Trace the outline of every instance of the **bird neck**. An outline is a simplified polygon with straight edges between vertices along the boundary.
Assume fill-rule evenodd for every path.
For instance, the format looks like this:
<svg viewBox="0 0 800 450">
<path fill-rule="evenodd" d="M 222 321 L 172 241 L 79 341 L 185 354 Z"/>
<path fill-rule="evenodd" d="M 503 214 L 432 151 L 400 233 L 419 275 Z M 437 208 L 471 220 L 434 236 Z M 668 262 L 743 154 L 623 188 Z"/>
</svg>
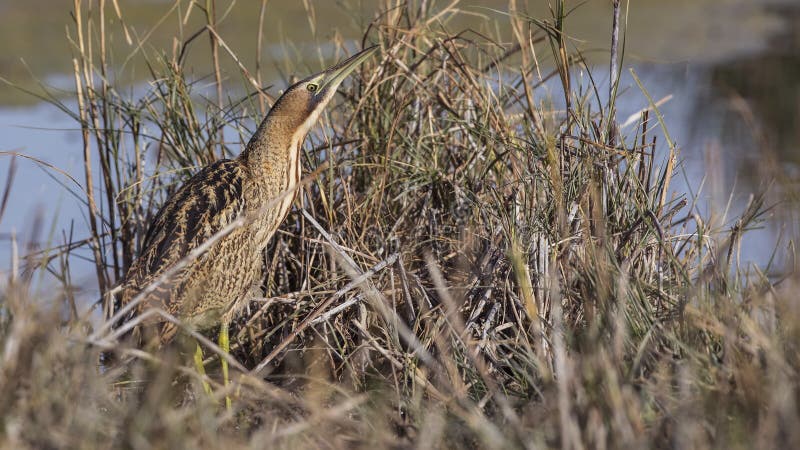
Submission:
<svg viewBox="0 0 800 450">
<path fill-rule="evenodd" d="M 308 130 L 301 124 L 294 123 L 285 116 L 277 114 L 269 114 L 262 122 L 242 153 L 239 158 L 245 165 L 256 182 L 263 185 L 276 194 L 293 187 L 295 183 L 299 182 L 300 172 L 300 153 L 302 144 Z"/>
</svg>

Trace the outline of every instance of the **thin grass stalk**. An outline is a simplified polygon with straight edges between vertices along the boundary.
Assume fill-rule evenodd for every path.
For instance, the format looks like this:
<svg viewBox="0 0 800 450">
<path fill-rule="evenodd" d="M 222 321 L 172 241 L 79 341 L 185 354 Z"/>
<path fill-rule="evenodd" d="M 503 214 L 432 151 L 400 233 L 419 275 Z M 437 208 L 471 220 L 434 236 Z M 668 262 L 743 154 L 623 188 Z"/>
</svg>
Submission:
<svg viewBox="0 0 800 450">
<path fill-rule="evenodd" d="M 90 134 L 83 94 L 83 86 L 79 75 L 80 71 L 78 59 L 74 58 L 73 63 L 79 111 L 81 123 L 81 128 L 83 147 L 84 170 L 86 186 L 86 199 L 89 206 L 88 216 L 89 220 L 91 235 L 91 243 L 90 247 L 94 257 L 94 264 L 99 288 L 103 293 L 107 289 L 107 285 L 105 273 L 105 261 L 101 253 L 101 241 L 99 228 L 97 224 L 97 216 L 100 214 L 98 210 L 94 199 L 93 178 L 92 172 Z M 76 11 L 80 11 L 80 0 L 75 0 Z M 80 16 L 76 14 L 76 19 L 80 22 Z"/>
<path fill-rule="evenodd" d="M 206 0 L 204 9 L 206 20 L 206 25 L 210 31 L 209 36 L 214 72 L 217 99 L 218 115 L 223 109 L 223 92 L 222 77 L 219 58 L 219 48 L 216 30 L 217 25 L 216 4 L 216 0 Z M 224 133 L 224 129 L 220 126 L 217 131 L 217 137 L 220 150 L 219 158 L 225 158 Z M 213 147 L 209 147 L 209 151 L 213 156 Z"/>
</svg>

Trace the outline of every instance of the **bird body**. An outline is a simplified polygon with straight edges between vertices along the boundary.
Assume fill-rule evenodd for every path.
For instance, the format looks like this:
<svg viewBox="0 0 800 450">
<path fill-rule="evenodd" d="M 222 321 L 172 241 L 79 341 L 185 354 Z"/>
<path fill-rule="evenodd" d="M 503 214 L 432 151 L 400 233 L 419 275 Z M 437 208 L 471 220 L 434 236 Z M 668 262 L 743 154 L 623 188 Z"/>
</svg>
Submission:
<svg viewBox="0 0 800 450">
<path fill-rule="evenodd" d="M 123 287 L 121 304 L 126 304 L 148 286 L 161 278 L 164 273 L 195 249 L 246 212 L 248 204 L 246 191 L 254 189 L 253 181 L 239 160 L 221 160 L 203 169 L 183 185 L 158 212 L 144 241 L 143 252 L 130 268 Z M 254 223 L 234 230 L 214 244 L 203 254 L 167 279 L 163 280 L 142 301 L 138 311 L 154 307 L 160 308 L 181 319 L 196 329 L 205 329 L 220 321 L 226 313 L 233 314 L 233 308 L 242 298 L 255 281 L 260 263 L 259 243 L 255 235 L 262 235 L 261 241 L 267 241 L 271 235 L 270 229 L 258 233 L 253 228 Z M 170 322 L 163 322 L 158 334 L 161 342 L 169 342 L 177 329 Z M 231 276 L 228 266 L 239 268 L 237 276 Z M 239 293 L 238 298 L 231 298 L 231 293 Z M 241 249 L 253 249 L 247 253 Z"/>
<path fill-rule="evenodd" d="M 204 330 L 221 323 L 225 329 L 262 275 L 262 253 L 291 208 L 301 176 L 300 155 L 303 141 L 343 79 L 371 53 L 374 47 L 363 51 L 327 70 L 294 84 L 276 102 L 238 158 L 218 161 L 204 168 L 188 180 L 162 207 L 151 224 L 144 240 L 141 254 L 129 268 L 122 286 L 119 306 L 123 307 L 142 293 L 143 297 L 135 310 L 136 314 L 153 307 L 161 308 L 196 330 Z M 169 273 L 170 269 L 213 236 L 241 217 L 246 218 L 241 226 L 236 227 L 175 273 Z M 156 316 L 143 324 L 155 330 L 158 346 L 173 340 L 178 328 L 175 324 Z M 153 284 L 156 288 L 144 291 Z"/>
</svg>

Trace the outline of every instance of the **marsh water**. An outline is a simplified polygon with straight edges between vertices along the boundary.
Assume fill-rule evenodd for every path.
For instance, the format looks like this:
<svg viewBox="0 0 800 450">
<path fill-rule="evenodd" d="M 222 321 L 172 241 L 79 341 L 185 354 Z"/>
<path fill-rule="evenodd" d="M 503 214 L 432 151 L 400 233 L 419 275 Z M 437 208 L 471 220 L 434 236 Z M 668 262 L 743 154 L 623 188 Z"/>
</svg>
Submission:
<svg viewBox="0 0 800 450">
<path fill-rule="evenodd" d="M 768 202 L 777 205 L 766 218 L 762 229 L 753 231 L 742 245 L 742 261 L 765 265 L 776 247 L 783 255 L 790 239 L 800 234 L 795 184 L 800 178 L 800 4 L 795 0 L 634 0 L 628 13 L 619 115 L 621 119 L 649 105 L 627 69 L 635 70 L 654 99 L 666 101 L 661 107 L 670 135 L 680 148 L 684 169 L 676 178 L 673 190 L 698 195 L 707 214 L 723 225 L 745 206 L 751 192 L 768 191 Z M 331 42 L 337 39 L 357 43 L 382 1 L 272 0 L 267 3 L 262 54 L 264 80 L 281 88 L 292 73 L 285 61 L 293 58 L 295 67 L 316 71 L 329 62 Z M 36 78 L 56 91 L 72 89 L 71 50 L 66 34 L 72 2 L 44 0 L 0 0 L 0 76 L 27 89 L 38 90 Z M 12 233 L 18 237 L 23 255 L 29 238 L 57 243 L 86 236 L 88 228 L 79 202 L 63 187 L 71 182 L 29 160 L 17 159 L 17 173 L 5 215 L 0 220 L 0 279 L 10 267 Z M 82 180 L 82 149 L 76 123 L 62 111 L 0 83 L 0 151 L 16 151 L 40 159 Z M 177 15 L 186 15 L 187 1 L 119 1 L 127 30 L 150 52 L 172 53 Z M 598 74 L 606 74 L 611 13 L 609 0 L 567 3 L 578 8 L 566 20 L 573 45 L 585 53 Z M 217 2 L 220 35 L 251 69 L 256 58 L 260 1 Z M 507 39 L 507 1 L 461 1 L 458 5 L 465 14 L 444 18 L 441 26 L 454 33 L 469 28 Z M 147 77 L 146 68 L 124 60 L 125 35 L 118 30 L 110 46 L 133 88 Z M 72 263 L 75 285 L 93 286 L 90 264 L 76 257 Z M 188 55 L 198 76 L 209 73 L 206 42 Z M 529 1 L 527 6 L 530 16 L 548 17 L 545 1 Z M 0 154 L 0 190 L 4 185 L 11 157 Z M 186 22 L 183 37 L 191 35 L 199 24 Z M 108 10 L 109 24 L 117 24 L 113 10 Z M 433 2 L 433 8 L 445 6 L 448 2 Z"/>
</svg>

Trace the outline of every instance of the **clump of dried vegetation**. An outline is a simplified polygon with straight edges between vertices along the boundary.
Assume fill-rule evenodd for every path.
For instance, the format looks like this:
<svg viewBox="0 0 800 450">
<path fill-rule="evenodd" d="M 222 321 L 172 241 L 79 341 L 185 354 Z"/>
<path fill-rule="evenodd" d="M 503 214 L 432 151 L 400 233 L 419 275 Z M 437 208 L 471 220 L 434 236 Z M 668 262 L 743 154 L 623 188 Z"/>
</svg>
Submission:
<svg viewBox="0 0 800 450">
<path fill-rule="evenodd" d="M 32 297 L 25 277 L 13 276 L 0 296 L 0 405 L 0 441 L 3 447 L 66 448 L 413 447 L 571 448 L 644 447 L 799 447 L 798 387 L 800 315 L 792 276 L 777 282 L 759 271 L 739 268 L 736 247 L 764 211 L 758 196 L 736 222 L 713 228 L 702 221 L 692 199 L 670 193 L 670 181 L 679 157 L 656 108 L 642 114 L 637 129 L 623 136 L 614 117 L 615 86 L 607 103 L 591 78 L 574 79 L 575 68 L 588 69 L 567 43 L 563 2 L 555 2 L 553 18 L 538 20 L 513 11 L 507 19 L 515 40 L 504 44 L 475 32 L 447 32 L 439 20 L 456 9 L 431 9 L 426 2 L 387 3 L 365 33 L 365 41 L 381 45 L 381 54 L 362 68 L 305 146 L 307 182 L 295 207 L 265 255 L 266 275 L 260 292 L 233 327 L 232 412 L 218 404 L 225 393 L 213 368 L 218 354 L 209 348 L 214 397 L 204 396 L 190 358 L 174 350 L 151 354 L 121 346 L 102 321 L 75 300 L 66 262 L 83 248 L 90 252 L 101 291 L 110 290 L 135 258 L 146 227 L 158 207 L 195 168 L 238 153 L 276 93 L 259 89 L 261 73 L 246 66 L 216 31 L 213 11 L 194 3 L 192 14 L 206 13 L 207 24 L 169 54 L 150 54 L 135 43 L 133 57 L 146 59 L 151 76 L 143 92 L 114 84 L 106 42 L 121 26 L 109 26 L 112 6 L 76 3 L 70 34 L 74 52 L 77 110 L 62 106 L 82 127 L 86 174 L 82 194 L 92 235 L 86 241 L 72 242 L 28 263 L 58 275 L 65 285 L 48 303 Z M 216 69 L 208 79 L 191 79 L 183 63 L 186 49 L 212 41 L 213 67 L 231 57 L 242 71 L 224 76 Z M 134 359 L 126 367 L 100 365 L 99 354 L 112 347 Z M 204 98 L 197 89 L 211 84 L 211 94 Z M 338 42 L 333 60 L 347 53 Z"/>
</svg>

